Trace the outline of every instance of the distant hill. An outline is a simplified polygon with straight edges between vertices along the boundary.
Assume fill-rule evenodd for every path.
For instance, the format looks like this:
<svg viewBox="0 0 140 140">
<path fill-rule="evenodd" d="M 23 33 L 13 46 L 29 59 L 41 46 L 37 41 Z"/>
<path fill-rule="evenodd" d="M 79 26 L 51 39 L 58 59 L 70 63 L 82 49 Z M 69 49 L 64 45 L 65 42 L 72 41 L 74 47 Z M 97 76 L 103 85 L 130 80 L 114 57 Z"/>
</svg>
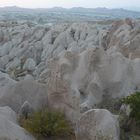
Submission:
<svg viewBox="0 0 140 140">
<path fill-rule="evenodd" d="M 16 6 L 8 6 L 6 7 L 2 7 L 1 6 L 0 11 L 25 11 L 29 9 L 25 8 L 21 8 Z"/>
<path fill-rule="evenodd" d="M 88 8 L 78 7 L 68 8 L 70 9 L 66 8 L 59 7 L 47 8 L 38 8 L 34 9 L 28 8 L 23 8 L 15 6 L 8 6 L 6 7 L 0 7 L 0 10 L 3 11 L 34 11 L 38 10 L 47 11 L 68 11 L 83 12 L 102 12 L 100 13 L 105 12 L 121 12 L 126 13 L 124 12 L 129 13 L 140 14 L 140 12 L 138 11 L 134 11 L 134 7 L 133 10 L 127 10 L 122 8 L 118 9 L 120 8 L 116 9 L 109 9 L 104 7 L 94 8 Z"/>
<path fill-rule="evenodd" d="M 135 18 L 140 18 L 140 12 L 136 11 L 132 11 L 124 9 L 108 9 L 103 7 L 99 8 L 91 8 L 75 7 L 68 9 L 60 7 L 46 8 L 39 8 L 35 9 L 23 8 L 15 6 L 11 6 L 13 7 L 4 7 L 0 8 L 0 20 L 29 20 L 42 23 L 47 23 L 45 22 L 54 23 L 60 21 L 86 21 L 103 20 L 118 19 L 129 18 L 127 17 L 132 18 L 137 19 Z"/>
</svg>

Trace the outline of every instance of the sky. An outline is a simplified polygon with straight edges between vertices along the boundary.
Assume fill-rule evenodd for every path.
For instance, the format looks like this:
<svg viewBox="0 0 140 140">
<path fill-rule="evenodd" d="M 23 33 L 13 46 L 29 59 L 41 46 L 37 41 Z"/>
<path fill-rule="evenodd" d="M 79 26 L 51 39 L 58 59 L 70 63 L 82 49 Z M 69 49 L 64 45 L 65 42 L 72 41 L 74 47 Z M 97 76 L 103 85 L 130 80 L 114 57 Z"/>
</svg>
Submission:
<svg viewBox="0 0 140 140">
<path fill-rule="evenodd" d="M 28 8 L 43 8 L 60 7 L 68 8 L 75 7 L 79 7 L 94 8 L 98 7 L 115 8 L 138 8 L 139 5 L 140 7 L 140 0 L 0 0 L 0 7 L 9 6 L 16 6 Z"/>
</svg>

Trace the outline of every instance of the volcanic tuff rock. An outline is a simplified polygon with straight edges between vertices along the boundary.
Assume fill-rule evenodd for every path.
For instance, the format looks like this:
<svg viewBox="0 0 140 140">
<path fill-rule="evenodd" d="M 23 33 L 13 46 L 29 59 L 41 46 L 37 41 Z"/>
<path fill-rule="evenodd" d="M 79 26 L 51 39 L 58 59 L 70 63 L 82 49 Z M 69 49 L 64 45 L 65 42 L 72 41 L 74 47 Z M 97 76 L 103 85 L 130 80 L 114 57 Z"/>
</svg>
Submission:
<svg viewBox="0 0 140 140">
<path fill-rule="evenodd" d="M 92 109 L 94 110 L 90 110 L 83 114 L 79 120 L 78 119 L 76 130 L 76 136 L 77 140 L 119 140 L 119 124 L 117 120 L 109 111 L 102 109 Z"/>
<path fill-rule="evenodd" d="M 2 96 L 4 91 L 6 90 L 7 86 L 10 86 L 11 84 L 11 86 L 15 84 L 16 83 L 18 83 L 16 81 L 10 78 L 8 74 L 1 72 L 0 73 L 0 98 Z"/>
<path fill-rule="evenodd" d="M 46 67 L 44 67 L 45 63 L 47 59 L 52 58 L 62 53 L 63 51 L 70 50 L 78 52 L 83 50 L 89 47 L 99 46 L 100 43 L 99 43 L 102 36 L 102 32 L 106 32 L 106 28 L 109 28 L 107 27 L 99 27 L 95 25 L 84 23 L 79 24 L 77 23 L 69 24 L 71 23 L 56 25 L 50 28 L 51 27 L 46 26 L 42 26 L 26 23 L 13 23 L 9 24 L 7 23 L 1 22 L 0 26 L 1 30 L 0 51 L 0 67 L 4 69 L 8 73 L 16 78 L 19 76 L 18 74 L 28 71 L 27 74 L 30 70 L 35 77 L 39 75 Z M 44 65 L 40 64 L 44 63 Z"/>
<path fill-rule="evenodd" d="M 130 94 L 140 89 L 140 50 L 139 46 L 140 26 L 140 21 L 136 20 L 126 19 L 127 20 L 113 21 L 109 24 L 89 23 L 63 23 L 49 27 L 46 25 L 38 25 L 27 22 L 20 23 L 16 22 L 0 22 L 0 106 L 8 106 L 18 113 L 26 101 L 28 102 L 33 110 L 37 110 L 45 106 L 62 110 L 71 121 L 75 123 L 83 113 L 91 109 L 96 108 L 96 105 L 100 103 L 105 99 L 117 98 L 121 98 Z M 109 112 L 105 111 L 105 113 L 109 115 L 114 125 L 113 117 Z M 100 112 L 104 112 L 103 110 L 97 110 Z M 106 122 L 102 121 L 102 125 Z M 116 137 L 116 133 L 112 134 Z M 115 128 L 114 132 L 116 132 Z"/>
<path fill-rule="evenodd" d="M 23 80 L 12 85 L 7 86 L 3 93 L 3 94 L 0 99 L 0 106 L 7 106 L 11 107 L 14 111 L 18 113 L 20 110 L 20 109 L 26 100 L 27 101 L 31 104 L 31 107 L 35 110 L 41 109 L 42 107 L 46 107 L 47 105 L 48 98 L 47 95 L 47 89 L 45 85 L 40 83 L 38 83 L 35 81 L 30 80 L 26 79 L 28 80 Z"/>
<path fill-rule="evenodd" d="M 17 139 L 22 140 L 35 140 L 29 133 L 18 125 L 17 120 L 16 114 L 11 108 L 7 107 L 0 107 L 0 140 L 17 140 L 15 139 L 19 140 Z"/>
</svg>

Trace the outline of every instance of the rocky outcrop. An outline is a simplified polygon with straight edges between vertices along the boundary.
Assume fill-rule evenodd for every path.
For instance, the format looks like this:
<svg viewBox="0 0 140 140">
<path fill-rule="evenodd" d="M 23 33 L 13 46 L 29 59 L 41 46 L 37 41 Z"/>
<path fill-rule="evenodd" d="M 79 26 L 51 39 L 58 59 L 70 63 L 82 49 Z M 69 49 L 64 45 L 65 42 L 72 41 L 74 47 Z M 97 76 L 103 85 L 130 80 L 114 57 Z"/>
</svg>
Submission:
<svg viewBox="0 0 140 140">
<path fill-rule="evenodd" d="M 133 62 L 123 56 L 131 56 L 131 53 L 124 55 L 129 51 L 121 51 L 125 48 L 133 53 L 132 47 L 138 54 L 138 45 L 134 39 L 138 37 L 139 21 L 133 21 L 129 19 L 113 22 L 112 21 L 112 26 L 108 25 L 104 25 L 83 23 L 63 24 L 52 26 L 51 28 L 47 26 L 40 26 L 32 24 L 24 23 L 14 23 L 4 24 L 4 22 L 0 24 L 1 28 L 1 36 L 2 34 L 0 45 L 1 52 L 0 63 L 0 67 L 14 79 L 17 80 L 22 80 L 28 74 L 32 75 L 36 79 L 40 82 L 47 83 L 48 79 L 53 79 L 54 82 L 57 78 L 54 77 L 53 73 L 51 74 L 52 69 L 58 69 L 56 68 L 50 68 L 48 62 L 54 59 L 59 59 L 54 63 L 59 66 L 60 80 L 65 81 L 59 83 L 64 83 L 69 85 L 67 91 L 76 91 L 82 103 L 88 104 L 89 106 L 93 106 L 93 104 L 96 104 L 102 100 L 102 96 L 106 95 L 114 97 L 126 95 L 134 89 L 139 87 L 139 75 L 137 71 L 139 65 L 138 60 L 133 60 L 136 62 Z M 127 47 L 123 47 L 130 43 L 135 42 L 136 46 L 132 44 Z M 64 86 L 60 84 L 60 90 Z M 88 102 L 84 100 L 89 98 Z M 120 51 L 123 55 L 119 54 Z M 101 50 L 102 46 L 104 48 Z M 105 49 L 106 51 L 102 50 Z"/>
<path fill-rule="evenodd" d="M 140 33 L 139 35 L 140 28 L 139 30 L 140 25 L 139 20 L 125 19 L 127 20 L 121 21 L 123 20 L 115 22 L 114 23 L 111 28 L 110 28 L 108 33 L 104 38 L 103 44 L 104 48 L 108 49 L 110 50 L 115 49 L 120 52 L 126 57 L 133 59 L 135 58 L 139 58 L 140 56 L 139 39 Z"/>
<path fill-rule="evenodd" d="M 36 63 L 33 59 L 29 58 L 30 59 L 27 59 L 23 67 L 24 70 L 33 71 L 35 68 L 36 67 Z"/>
<path fill-rule="evenodd" d="M 9 75 L 0 71 L 0 97 L 1 97 L 8 86 L 11 86 L 17 83 L 16 81 L 9 77 Z"/>
<path fill-rule="evenodd" d="M 20 110 L 25 101 L 28 101 L 31 105 L 31 106 L 34 110 L 38 110 L 42 108 L 47 106 L 48 99 L 47 94 L 47 90 L 46 85 L 35 82 L 37 81 L 28 80 L 24 80 L 19 82 L 11 86 L 11 85 L 6 88 L 3 94 L 0 99 L 0 106 L 8 106 L 12 108 L 12 109 L 18 113 Z"/>
<path fill-rule="evenodd" d="M 117 120 L 109 111 L 101 109 L 93 109 L 95 110 L 90 110 L 82 115 L 78 122 L 77 121 L 76 134 L 76 139 L 79 140 L 107 140 L 119 140 L 119 125 Z"/>
<path fill-rule="evenodd" d="M 33 111 L 33 108 L 31 104 L 27 101 L 25 101 L 21 107 L 18 113 L 19 117 L 19 119 L 26 119 L 30 116 Z"/>
<path fill-rule="evenodd" d="M 20 127 L 17 122 L 16 114 L 13 110 L 8 107 L 0 107 L 0 139 L 3 140 L 26 140 L 24 139 L 29 140 L 35 140 L 35 138 L 29 134 L 26 130 Z"/>
<path fill-rule="evenodd" d="M 121 98 L 128 95 L 136 90 L 136 88 L 139 89 L 138 85 L 139 81 L 140 80 L 135 80 L 135 78 L 140 79 L 139 74 L 135 71 L 136 69 L 139 65 L 137 60 L 137 67 L 136 65 L 136 60 L 131 60 L 126 58 L 120 53 L 119 52 L 110 54 L 106 52 L 102 49 L 97 48 L 95 49 L 88 49 L 78 54 L 73 52 L 67 51 L 56 59 L 53 60 L 48 62 L 48 71 L 51 74 L 46 77 L 47 85 L 52 88 L 48 88 L 50 93 L 49 95 L 51 96 L 55 93 L 56 96 L 64 93 L 63 97 L 64 96 L 67 103 L 68 103 L 68 95 L 71 94 L 71 91 L 77 91 L 73 94 L 75 94 L 77 101 L 75 101 L 81 103 L 78 108 L 89 108 L 93 108 L 96 104 L 100 103 L 103 99 L 108 98 Z M 137 81 L 137 84 L 134 84 L 134 80 L 135 82 Z M 71 103 L 69 104 L 73 105 L 75 104 Z M 136 74 L 137 73 L 137 76 L 135 76 Z"/>
<path fill-rule="evenodd" d="M 30 72 L 31 73 L 35 75 L 33 76 L 38 76 L 38 72 L 37 74 L 36 71 L 41 71 L 45 70 L 44 65 L 40 65 L 48 59 L 52 58 L 60 54 L 64 51 L 66 50 L 70 50 L 78 52 L 88 47 L 91 48 L 99 45 L 104 32 L 105 35 L 107 29 L 103 29 L 103 26 L 99 27 L 99 29 L 97 25 L 94 25 L 85 23 L 77 24 L 79 23 L 67 24 L 69 23 L 65 24 L 56 25 L 50 28 L 50 27 L 43 25 L 45 26 L 40 26 L 32 24 L 28 24 L 28 22 L 22 23 L 12 23 L 7 24 L 3 22 L 2 21 L 0 25 L 1 29 L 1 34 L 4 34 L 0 41 L 0 68 L 1 68 L 5 69 L 8 73 L 16 78 L 26 71 Z M 42 67 L 37 67 L 40 66 Z"/>
<path fill-rule="evenodd" d="M 9 106 L 20 115 L 24 117 L 33 110 L 37 110 L 48 107 L 57 109 L 65 113 L 66 116 L 75 124 L 81 115 L 81 122 L 83 117 L 87 118 L 90 113 L 93 118 L 103 113 L 104 118 L 100 117 L 101 126 L 103 123 L 103 136 L 106 131 L 105 127 L 109 122 L 108 118 L 104 123 L 104 119 L 108 116 L 112 124 L 113 130 L 112 134 L 115 139 L 113 140 L 118 140 L 114 118 L 107 110 L 94 110 L 87 112 L 89 110 L 94 108 L 104 100 L 109 99 L 121 98 L 130 94 L 140 89 L 140 75 L 139 71 L 140 67 L 139 38 L 139 30 L 140 24 L 139 20 L 126 19 L 126 20 L 115 21 L 108 25 L 87 23 L 70 23 L 55 25 L 51 27 L 44 25 L 43 26 L 25 23 L 14 23 L 4 24 L 4 21 L 0 25 L 1 29 L 0 34 L 0 106 Z M 94 132 L 95 127 L 91 126 L 89 128 Z M 88 131 L 90 139 L 94 137 Z M 81 137 L 81 132 L 79 132 L 79 137 Z M 96 120 L 92 120 L 94 124 Z M 107 131 L 107 137 L 109 132 Z"/>
</svg>

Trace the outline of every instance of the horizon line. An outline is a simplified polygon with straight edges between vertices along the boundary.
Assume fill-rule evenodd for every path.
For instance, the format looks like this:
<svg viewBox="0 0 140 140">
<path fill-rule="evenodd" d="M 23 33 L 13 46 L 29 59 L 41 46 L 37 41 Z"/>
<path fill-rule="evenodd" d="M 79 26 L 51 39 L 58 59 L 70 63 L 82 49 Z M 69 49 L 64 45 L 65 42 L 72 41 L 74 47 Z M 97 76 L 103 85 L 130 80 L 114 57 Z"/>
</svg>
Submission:
<svg viewBox="0 0 140 140">
<path fill-rule="evenodd" d="M 26 7 L 22 6 L 24 7 L 15 5 L 10 5 L 8 6 L 0 6 L 0 8 L 12 8 L 13 7 L 25 9 L 33 9 L 31 10 L 40 9 L 47 9 L 58 8 L 67 9 L 78 8 L 93 9 L 99 9 L 97 8 L 106 9 L 111 9 L 109 10 L 117 9 L 121 9 L 130 11 L 139 12 L 140 12 L 140 11 L 140 7 L 137 7 L 136 6 L 137 9 L 133 10 L 135 9 L 133 9 L 134 7 L 79 7 L 81 6 L 69 7 L 58 6 L 46 7 Z M 138 8 L 139 8 L 139 11 L 138 9 Z"/>
</svg>

